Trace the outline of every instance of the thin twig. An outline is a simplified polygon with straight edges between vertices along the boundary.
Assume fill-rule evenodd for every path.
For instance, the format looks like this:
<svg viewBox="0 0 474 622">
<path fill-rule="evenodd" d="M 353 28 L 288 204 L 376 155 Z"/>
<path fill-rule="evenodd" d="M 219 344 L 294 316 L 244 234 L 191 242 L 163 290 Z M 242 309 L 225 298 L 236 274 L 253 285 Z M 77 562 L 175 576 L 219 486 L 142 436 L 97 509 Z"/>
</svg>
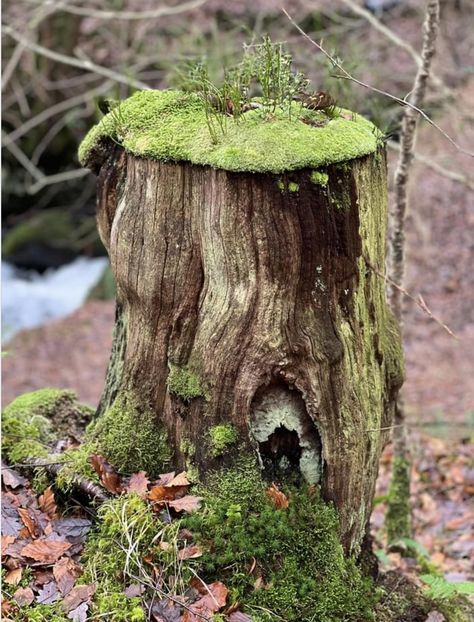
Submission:
<svg viewBox="0 0 474 622">
<path fill-rule="evenodd" d="M 76 5 L 59 2 L 55 4 L 55 9 L 65 12 L 86 17 L 90 17 L 109 20 L 114 19 L 126 21 L 143 20 L 150 20 L 159 18 L 165 16 L 180 14 L 187 11 L 195 9 L 203 5 L 208 0 L 191 0 L 191 1 L 179 4 L 176 6 L 166 6 L 151 10 L 137 11 L 122 11 L 102 10 L 90 8 L 86 8 Z"/>
<path fill-rule="evenodd" d="M 294 26 L 300 33 L 305 38 L 328 58 L 334 67 L 343 73 L 341 74 L 333 74 L 334 78 L 349 80 L 362 87 L 389 98 L 403 106 L 408 108 L 414 111 L 420 115 L 432 126 L 444 136 L 457 150 L 474 158 L 474 153 L 461 147 L 456 141 L 439 126 L 420 108 L 410 101 L 403 99 L 383 90 L 373 86 L 356 78 L 347 71 L 338 60 L 331 55 L 323 46 L 312 39 L 294 20 L 285 9 L 282 9 L 283 12 Z"/>
<path fill-rule="evenodd" d="M 398 290 L 402 294 L 410 299 L 426 314 L 439 325 L 451 336 L 456 339 L 459 339 L 452 330 L 442 321 L 434 315 L 428 307 L 420 294 L 416 297 L 405 289 L 405 288 L 397 284 L 388 276 L 380 272 L 366 259 L 365 260 L 367 266 L 378 276 L 386 281 L 390 285 Z"/>
<path fill-rule="evenodd" d="M 46 186 L 65 182 L 84 177 L 90 173 L 88 170 L 81 168 L 47 176 L 44 176 L 35 183 L 26 187 L 26 190 L 29 195 L 33 195 L 37 193 Z"/>
<path fill-rule="evenodd" d="M 101 75 L 120 83 L 139 89 L 146 90 L 150 90 L 150 86 L 129 76 L 126 76 L 120 73 L 97 64 L 89 60 L 82 61 L 76 58 L 59 53 L 53 51 L 28 39 L 6 24 L 3 28 L 4 33 L 8 35 L 16 41 L 23 44 L 31 50 L 45 57 L 66 65 L 78 68 Z"/>
<path fill-rule="evenodd" d="M 469 190 L 474 191 L 474 181 L 462 174 L 446 168 L 439 163 L 433 160 L 427 156 L 418 152 L 414 151 L 413 155 L 415 160 L 432 169 L 442 176 L 461 184 L 467 187 Z M 389 148 L 400 152 L 400 144 L 394 141 L 388 141 L 386 143 Z"/>
</svg>

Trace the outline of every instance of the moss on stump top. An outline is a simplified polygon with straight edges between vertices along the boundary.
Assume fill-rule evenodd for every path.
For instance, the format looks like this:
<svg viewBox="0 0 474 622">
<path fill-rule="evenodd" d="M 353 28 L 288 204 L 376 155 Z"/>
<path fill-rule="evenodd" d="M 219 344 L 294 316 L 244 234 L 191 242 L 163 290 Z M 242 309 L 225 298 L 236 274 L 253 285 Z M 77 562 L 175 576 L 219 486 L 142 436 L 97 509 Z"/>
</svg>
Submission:
<svg viewBox="0 0 474 622">
<path fill-rule="evenodd" d="M 375 152 L 381 135 L 373 124 L 359 115 L 338 107 L 329 114 L 323 110 L 310 110 L 302 107 L 298 101 L 293 103 L 291 113 L 280 108 L 270 113 L 259 108 L 246 111 L 238 119 L 216 112 L 211 115 L 210 122 L 217 125 L 215 114 L 222 115 L 218 121 L 224 128 L 219 127 L 214 141 L 209 131 L 209 112 L 202 98 L 198 94 L 169 90 L 164 91 L 151 90 L 138 92 L 111 110 L 86 136 L 79 148 L 79 159 L 84 166 L 91 166 L 100 150 L 102 139 L 108 138 L 122 145 L 126 151 L 137 156 L 164 161 L 185 161 L 231 171 L 277 173 L 304 168 L 315 168 L 360 157 Z"/>
</svg>

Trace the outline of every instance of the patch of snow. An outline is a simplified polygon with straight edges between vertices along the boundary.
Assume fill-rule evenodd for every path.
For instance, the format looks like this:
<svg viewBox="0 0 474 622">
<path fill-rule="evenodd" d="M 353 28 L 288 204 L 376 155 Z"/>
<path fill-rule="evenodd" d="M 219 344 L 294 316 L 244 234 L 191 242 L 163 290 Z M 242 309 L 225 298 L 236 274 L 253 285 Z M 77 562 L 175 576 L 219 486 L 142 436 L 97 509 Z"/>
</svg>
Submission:
<svg viewBox="0 0 474 622">
<path fill-rule="evenodd" d="M 98 282 L 104 271 L 109 261 L 105 258 L 87 258 L 81 257 L 68 264 L 56 270 L 49 270 L 42 275 L 35 272 L 22 272 L 6 262 L 2 262 L 2 344 L 11 339 L 18 331 L 37 327 L 54 318 L 64 317 L 79 308 L 83 303 L 92 287 Z"/>
</svg>

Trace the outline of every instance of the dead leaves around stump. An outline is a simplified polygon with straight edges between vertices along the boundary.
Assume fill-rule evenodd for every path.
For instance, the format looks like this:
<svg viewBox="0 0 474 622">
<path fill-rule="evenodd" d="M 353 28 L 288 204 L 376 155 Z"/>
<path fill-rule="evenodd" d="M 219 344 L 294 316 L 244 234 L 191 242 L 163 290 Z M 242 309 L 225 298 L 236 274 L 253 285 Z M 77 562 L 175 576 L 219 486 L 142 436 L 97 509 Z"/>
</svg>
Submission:
<svg viewBox="0 0 474 622">
<path fill-rule="evenodd" d="M 77 622 L 86 621 L 88 605 L 95 590 L 95 584 L 76 586 L 76 582 L 81 573 L 79 559 L 87 534 L 91 527 L 91 521 L 84 517 L 59 517 L 54 493 L 51 487 L 47 488 L 41 496 L 37 497 L 32 490 L 27 480 L 9 468 L 7 477 L 3 477 L 2 504 L 2 534 L 1 538 L 2 558 L 2 566 L 6 571 L 4 581 L 12 598 L 7 598 L 2 601 L 2 619 L 8 620 L 8 615 L 16 615 L 17 610 L 34 604 L 48 605 L 60 600 L 65 613 Z M 22 581 L 30 579 L 26 586 L 17 587 Z"/>
</svg>

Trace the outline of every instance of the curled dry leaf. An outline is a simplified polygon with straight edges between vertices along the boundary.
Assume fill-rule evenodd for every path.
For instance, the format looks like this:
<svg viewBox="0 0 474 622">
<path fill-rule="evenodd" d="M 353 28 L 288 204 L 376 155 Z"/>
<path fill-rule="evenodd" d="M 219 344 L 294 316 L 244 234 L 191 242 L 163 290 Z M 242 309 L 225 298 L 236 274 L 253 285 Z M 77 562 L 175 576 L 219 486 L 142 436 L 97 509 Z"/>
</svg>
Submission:
<svg viewBox="0 0 474 622">
<path fill-rule="evenodd" d="M 32 516 L 27 508 L 18 508 L 18 513 L 30 536 L 34 539 L 38 534 L 38 526 L 33 516 Z"/>
<path fill-rule="evenodd" d="M 289 501 L 286 495 L 273 483 L 271 487 L 267 489 L 266 494 L 268 498 L 272 501 L 277 509 L 284 509 L 288 508 Z"/>
<path fill-rule="evenodd" d="M 34 600 L 34 594 L 32 588 L 26 587 L 28 588 L 20 588 L 15 591 L 13 598 L 20 607 L 25 606 L 31 605 Z"/>
<path fill-rule="evenodd" d="M 195 511 L 199 509 L 202 498 L 203 497 L 199 497 L 191 495 L 187 495 L 183 497 L 169 502 L 169 506 L 178 512 L 191 512 Z"/>
<path fill-rule="evenodd" d="M 110 492 L 114 494 L 120 494 L 123 490 L 120 477 L 113 467 L 106 461 L 104 457 L 93 453 L 90 457 L 90 461 L 94 469 L 98 475 L 104 487 Z"/>
<path fill-rule="evenodd" d="M 51 540 L 39 539 L 28 544 L 21 549 L 21 554 L 34 560 L 40 562 L 47 564 L 56 562 L 71 546 L 70 543 L 60 540 Z"/>
<path fill-rule="evenodd" d="M 6 550 L 9 545 L 13 543 L 16 539 L 17 538 L 13 535 L 2 535 L 1 538 L 1 554 L 2 558 L 6 556 L 7 555 Z"/>
<path fill-rule="evenodd" d="M 186 472 L 181 472 L 169 481 L 169 483 L 163 484 L 167 487 L 176 487 L 189 486 L 190 484 L 189 479 L 188 481 Z"/>
<path fill-rule="evenodd" d="M 57 518 L 57 506 L 55 500 L 54 493 L 50 485 L 39 498 L 38 500 L 40 508 L 42 509 L 44 513 L 48 515 L 52 519 Z"/>
<path fill-rule="evenodd" d="M 202 548 L 197 545 L 192 545 L 182 549 L 178 551 L 178 559 L 183 560 L 201 557 L 203 553 Z"/>
<path fill-rule="evenodd" d="M 168 484 L 169 484 L 169 482 L 173 480 L 175 476 L 175 472 L 173 470 L 173 472 L 162 474 L 159 477 L 154 483 L 154 485 L 159 486 L 164 486 Z"/>
<path fill-rule="evenodd" d="M 128 493 L 137 493 L 140 497 L 145 498 L 147 494 L 148 490 L 148 486 L 150 482 L 145 471 L 139 471 L 138 473 L 134 473 L 131 477 L 129 482 L 125 489 Z"/>
</svg>

